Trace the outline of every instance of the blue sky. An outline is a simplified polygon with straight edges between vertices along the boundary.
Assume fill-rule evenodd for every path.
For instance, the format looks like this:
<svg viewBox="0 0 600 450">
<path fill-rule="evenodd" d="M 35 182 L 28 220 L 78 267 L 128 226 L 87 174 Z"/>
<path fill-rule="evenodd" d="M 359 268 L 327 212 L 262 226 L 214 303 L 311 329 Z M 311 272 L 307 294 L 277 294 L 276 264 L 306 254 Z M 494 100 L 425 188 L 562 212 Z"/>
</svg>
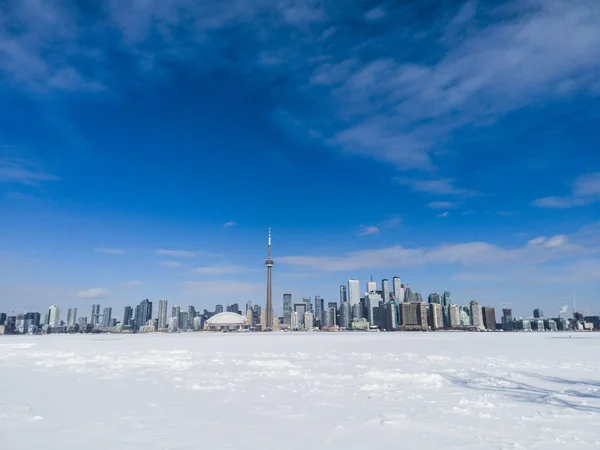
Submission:
<svg viewBox="0 0 600 450">
<path fill-rule="evenodd" d="M 300 0 L 212 1 L 109 0 L 86 6 L 74 1 L 7 1 L 0 3 L 0 311 L 44 310 L 52 303 L 87 311 L 95 301 L 119 310 L 125 305 L 166 297 L 174 304 L 212 308 L 215 303 L 264 301 L 267 226 L 274 227 L 274 293 L 278 309 L 283 291 L 338 300 L 338 289 L 350 276 L 366 282 L 371 272 L 377 281 L 397 275 L 424 295 L 449 289 L 457 303 L 511 304 L 518 315 L 540 306 L 549 313 L 574 300 L 587 312 L 599 312 L 597 294 L 600 287 L 600 26 L 600 4 L 595 1 L 532 0 L 513 2 L 337 2 Z"/>
</svg>

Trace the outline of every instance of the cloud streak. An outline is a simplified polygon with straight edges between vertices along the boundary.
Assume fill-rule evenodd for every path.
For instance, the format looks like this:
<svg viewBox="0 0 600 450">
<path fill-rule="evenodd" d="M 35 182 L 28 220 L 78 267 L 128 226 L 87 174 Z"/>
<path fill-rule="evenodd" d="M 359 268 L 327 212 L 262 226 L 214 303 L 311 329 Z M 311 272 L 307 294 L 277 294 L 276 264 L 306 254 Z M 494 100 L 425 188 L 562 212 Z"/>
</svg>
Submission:
<svg viewBox="0 0 600 450">
<path fill-rule="evenodd" d="M 118 248 L 97 248 L 93 250 L 96 251 L 94 252 L 112 255 L 121 255 L 125 254 L 125 250 Z"/>
<path fill-rule="evenodd" d="M 196 256 L 196 252 L 189 251 L 187 250 L 165 249 L 158 249 L 154 252 L 160 256 L 167 256 L 175 258 L 191 258 Z"/>
<path fill-rule="evenodd" d="M 532 204 L 537 207 L 542 208 L 565 209 L 594 203 L 600 200 L 600 172 L 598 173 L 585 174 L 576 178 L 573 183 L 570 195 L 564 196 L 556 196 L 546 197 L 535 200 Z"/>
<path fill-rule="evenodd" d="M 108 296 L 108 292 L 106 289 L 102 288 L 91 288 L 86 290 L 82 290 L 76 293 L 75 296 L 84 299 L 89 299 L 104 298 Z"/>
</svg>

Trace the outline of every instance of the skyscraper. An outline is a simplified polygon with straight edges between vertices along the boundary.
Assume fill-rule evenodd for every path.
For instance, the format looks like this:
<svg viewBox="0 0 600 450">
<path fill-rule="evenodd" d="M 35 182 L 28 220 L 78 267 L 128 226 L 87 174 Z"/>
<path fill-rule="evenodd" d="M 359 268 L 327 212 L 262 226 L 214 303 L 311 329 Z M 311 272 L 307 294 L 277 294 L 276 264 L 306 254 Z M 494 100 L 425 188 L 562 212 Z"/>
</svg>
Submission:
<svg viewBox="0 0 600 450">
<path fill-rule="evenodd" d="M 164 298 L 160 300 L 159 299 L 158 316 L 158 329 L 161 330 L 165 329 L 168 325 L 167 319 L 168 301 Z"/>
<path fill-rule="evenodd" d="M 132 326 L 133 310 L 131 306 L 126 306 L 124 309 L 123 321 L 122 324 L 125 328 L 125 326 Z"/>
<path fill-rule="evenodd" d="M 284 324 L 288 325 L 289 326 L 291 325 L 292 301 L 292 294 L 288 293 L 284 293 L 283 296 L 283 314 Z"/>
<path fill-rule="evenodd" d="M 294 306 L 294 311 L 298 314 L 298 318 L 300 322 L 300 326 L 304 324 L 304 313 L 307 312 L 306 304 L 307 303 L 304 302 L 300 303 L 295 303 Z"/>
<path fill-rule="evenodd" d="M 377 290 L 377 286 L 376 282 L 372 281 L 368 281 L 367 284 L 366 289 L 366 293 L 369 293 L 374 292 Z"/>
<path fill-rule="evenodd" d="M 460 309 L 457 305 L 453 304 L 448 305 L 450 327 L 454 328 L 455 327 L 459 327 L 460 325 Z"/>
<path fill-rule="evenodd" d="M 385 302 L 389 302 L 390 300 L 389 282 L 387 279 L 383 279 L 382 282 L 382 293 L 383 301 Z"/>
<path fill-rule="evenodd" d="M 171 317 L 176 317 L 179 321 L 179 317 L 181 310 L 182 309 L 178 306 L 176 305 L 172 307 L 172 310 Z"/>
<path fill-rule="evenodd" d="M 381 296 L 373 291 L 365 295 L 365 299 L 367 311 L 367 319 L 370 325 L 376 325 L 379 321 L 377 316 L 376 318 L 376 313 L 375 309 L 379 307 L 379 303 L 381 300 Z"/>
<path fill-rule="evenodd" d="M 343 302 L 347 301 L 347 293 L 346 286 L 344 285 L 340 285 L 340 306 Z"/>
<path fill-rule="evenodd" d="M 502 319 L 503 330 L 508 331 L 512 331 L 514 328 L 514 326 L 512 314 L 512 309 L 508 308 L 503 308 L 503 312 Z"/>
<path fill-rule="evenodd" d="M 308 297 L 303 297 L 302 300 L 306 305 L 306 309 L 307 311 L 311 311 L 313 309 L 312 307 L 311 298 L 310 296 Z"/>
<path fill-rule="evenodd" d="M 471 321 L 473 325 L 481 329 L 484 328 L 482 308 L 477 301 L 471 301 L 470 304 Z"/>
<path fill-rule="evenodd" d="M 324 323 L 324 300 L 319 296 L 315 296 L 314 305 L 314 319 L 319 322 Z"/>
<path fill-rule="evenodd" d="M 487 306 L 486 306 L 482 308 L 482 313 L 484 325 L 486 329 L 491 330 L 496 330 L 496 323 L 495 308 Z"/>
<path fill-rule="evenodd" d="M 443 324 L 442 309 L 441 304 L 436 302 L 431 302 L 429 305 L 429 323 L 432 330 L 437 330 L 443 328 Z"/>
<path fill-rule="evenodd" d="M 267 287 L 266 310 L 265 317 L 266 325 L 266 329 L 272 329 L 273 325 L 273 317 L 272 294 L 272 280 L 271 275 L 273 265 L 274 267 L 274 262 L 271 255 L 271 231 L 269 227 L 268 236 L 268 256 L 265 262 L 265 266 L 267 267 Z"/>
<path fill-rule="evenodd" d="M 215 314 L 219 314 L 223 312 L 224 310 L 223 305 L 217 304 L 215 307 Z M 182 325 L 180 324 L 179 324 L 180 326 Z"/>
<path fill-rule="evenodd" d="M 428 303 L 431 304 L 433 303 L 441 305 L 441 300 L 440 295 L 436 293 L 433 293 L 428 296 Z"/>
<path fill-rule="evenodd" d="M 135 310 L 134 324 L 134 328 L 137 332 L 142 326 L 145 326 L 150 319 L 151 321 L 152 315 L 152 303 L 147 299 L 145 299 L 137 306 Z"/>
<path fill-rule="evenodd" d="M 397 303 L 398 302 L 402 302 L 404 299 L 402 294 L 402 296 L 400 295 L 401 285 L 401 281 L 399 277 L 395 276 L 394 278 L 393 276 L 392 288 L 392 292 L 393 296 Z"/>
<path fill-rule="evenodd" d="M 396 303 L 394 300 L 389 300 L 385 305 L 386 310 L 385 319 L 386 317 L 385 329 L 389 331 L 396 330 L 399 324 L 398 317 L 398 311 Z"/>
<path fill-rule="evenodd" d="M 533 312 L 533 317 L 536 318 L 543 318 L 544 316 L 544 314 L 542 310 L 540 309 L 534 309 Z"/>
<path fill-rule="evenodd" d="M 56 305 L 52 305 L 49 309 L 49 326 L 52 328 L 57 328 L 60 324 L 60 311 L 58 306 Z"/>
<path fill-rule="evenodd" d="M 94 326 L 98 324 L 100 315 L 100 305 L 92 305 L 92 310 L 90 319 L 90 323 Z"/>
<path fill-rule="evenodd" d="M 348 282 L 348 300 L 352 309 L 354 306 L 360 302 L 361 295 L 360 290 L 359 280 L 349 279 Z"/>
<path fill-rule="evenodd" d="M 70 328 L 74 327 L 76 323 L 77 317 L 77 308 L 71 308 L 73 309 L 68 309 L 67 322 L 67 327 Z"/>
<path fill-rule="evenodd" d="M 341 303 L 340 308 L 340 327 L 347 329 L 351 328 L 350 327 L 351 317 L 351 309 L 350 305 L 348 301 L 345 301 Z"/>
<path fill-rule="evenodd" d="M 110 307 L 105 307 L 103 310 L 103 319 L 102 324 L 104 328 L 109 328 L 111 325 L 112 312 L 112 308 Z"/>
</svg>

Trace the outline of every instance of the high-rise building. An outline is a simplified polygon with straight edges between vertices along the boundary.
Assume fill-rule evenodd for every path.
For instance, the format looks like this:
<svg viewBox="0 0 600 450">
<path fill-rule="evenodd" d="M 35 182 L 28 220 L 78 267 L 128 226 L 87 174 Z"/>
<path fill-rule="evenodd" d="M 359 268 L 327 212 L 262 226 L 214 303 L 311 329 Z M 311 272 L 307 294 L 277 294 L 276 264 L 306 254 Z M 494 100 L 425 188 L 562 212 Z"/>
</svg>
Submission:
<svg viewBox="0 0 600 450">
<path fill-rule="evenodd" d="M 491 330 L 496 330 L 496 321 L 495 308 L 493 307 L 486 306 L 482 308 L 482 310 L 483 322 L 486 329 Z"/>
<path fill-rule="evenodd" d="M 223 305 L 217 304 L 215 307 L 215 314 L 219 314 L 225 311 Z"/>
<path fill-rule="evenodd" d="M 533 317 L 536 318 L 543 318 L 544 316 L 544 314 L 542 310 L 540 309 L 534 309 L 533 312 Z"/>
<path fill-rule="evenodd" d="M 320 324 L 324 322 L 323 318 L 324 312 L 324 300 L 319 296 L 315 296 L 314 305 L 314 316 L 315 320 L 320 322 Z"/>
<path fill-rule="evenodd" d="M 382 284 L 382 293 L 383 301 L 385 302 L 389 302 L 390 300 L 390 294 L 389 283 L 388 279 L 382 279 L 381 286 Z"/>
<path fill-rule="evenodd" d="M 429 323 L 432 330 L 437 330 L 443 328 L 443 324 L 442 309 L 441 304 L 436 302 L 431 302 L 429 305 Z"/>
<path fill-rule="evenodd" d="M 58 306 L 56 305 L 52 305 L 49 309 L 49 325 L 51 328 L 55 328 L 59 327 L 60 323 L 60 311 Z"/>
<path fill-rule="evenodd" d="M 348 300 L 352 309 L 354 306 L 360 302 L 361 295 L 360 290 L 359 280 L 349 279 L 348 282 Z"/>
<path fill-rule="evenodd" d="M 305 302 L 301 302 L 303 303 L 295 303 L 294 306 L 294 311 L 298 313 L 298 320 L 300 321 L 300 325 L 303 326 L 304 324 L 304 315 L 308 310 L 307 311 L 307 306 Z"/>
<path fill-rule="evenodd" d="M 377 283 L 371 280 L 372 281 L 368 281 L 366 285 L 366 293 L 375 292 L 377 289 Z"/>
<path fill-rule="evenodd" d="M 268 256 L 265 262 L 265 265 L 267 269 L 267 281 L 266 304 L 266 312 L 265 316 L 266 324 L 266 329 L 273 329 L 273 319 L 272 290 L 272 270 L 274 263 L 271 253 L 271 230 L 269 227 L 268 234 Z"/>
<path fill-rule="evenodd" d="M 168 332 L 177 332 L 179 328 L 178 323 L 178 318 L 176 317 L 170 317 L 168 320 Z"/>
<path fill-rule="evenodd" d="M 303 325 L 305 330 L 310 330 L 314 325 L 314 314 L 310 311 L 305 311 L 304 316 Z"/>
<path fill-rule="evenodd" d="M 86 330 L 87 324 L 88 322 L 87 317 L 79 317 L 77 323 L 79 327 L 79 331 L 82 332 Z"/>
<path fill-rule="evenodd" d="M 451 328 L 459 327 L 460 325 L 460 308 L 457 306 L 459 305 L 451 304 L 448 306 L 449 316 L 449 323 Z"/>
<path fill-rule="evenodd" d="M 436 293 L 431 293 L 433 294 L 429 294 L 428 299 L 428 303 L 430 304 L 434 303 L 442 305 L 441 304 L 441 300 L 440 295 Z"/>
<path fill-rule="evenodd" d="M 99 324 L 100 312 L 100 306 L 101 305 L 97 304 L 96 305 L 92 305 L 92 310 L 90 318 L 90 322 L 92 326 L 95 326 Z"/>
<path fill-rule="evenodd" d="M 188 305 L 188 320 L 187 329 L 193 329 L 193 321 L 194 317 L 196 317 L 197 313 L 194 306 L 190 305 L 189 307 Z M 238 314 L 242 314 L 239 310 L 239 306 L 236 302 L 232 307 L 235 308 L 235 313 Z"/>
<path fill-rule="evenodd" d="M 419 320 L 419 312 L 417 308 L 418 304 L 417 303 L 403 302 L 399 304 L 400 316 L 400 322 L 402 326 L 415 326 L 420 325 Z"/>
<path fill-rule="evenodd" d="M 103 317 L 102 326 L 105 328 L 109 328 L 111 325 L 112 312 L 112 308 L 110 307 L 105 307 L 103 310 Z"/>
<path fill-rule="evenodd" d="M 429 325 L 428 316 L 428 305 L 425 303 L 421 301 L 422 302 L 417 302 L 417 315 L 418 325 L 420 325 L 423 330 L 428 330 Z"/>
<path fill-rule="evenodd" d="M 386 320 L 385 327 L 386 330 L 390 331 L 398 329 L 399 322 L 398 317 L 398 311 L 396 302 L 393 300 L 389 300 L 385 305 L 386 312 L 385 316 Z"/>
<path fill-rule="evenodd" d="M 125 328 L 125 326 L 130 326 L 132 325 L 133 313 L 133 308 L 130 306 L 126 306 L 124 309 L 123 319 L 122 324 Z"/>
<path fill-rule="evenodd" d="M 302 302 L 304 302 L 306 306 L 306 310 L 309 311 L 310 311 L 313 309 L 312 306 L 311 297 L 303 297 L 302 300 Z"/>
<path fill-rule="evenodd" d="M 352 317 L 350 303 L 347 301 L 345 301 L 341 303 L 340 308 L 340 327 L 347 329 L 349 329 L 350 328 L 351 318 Z"/>
<path fill-rule="evenodd" d="M 152 303 L 148 299 L 144 299 L 138 306 L 137 305 L 135 310 L 134 325 L 133 327 L 135 331 L 138 331 L 142 326 L 146 326 L 148 322 L 152 319 Z"/>
<path fill-rule="evenodd" d="M 404 299 L 403 293 L 401 293 L 401 280 L 399 277 L 395 276 L 392 281 L 392 294 L 396 302 L 402 302 Z"/>
<path fill-rule="evenodd" d="M 292 330 L 296 330 L 300 329 L 301 323 L 300 325 L 299 315 L 296 311 L 292 311 L 290 315 L 290 327 Z"/>
<path fill-rule="evenodd" d="M 444 291 L 443 295 L 442 296 L 442 312 L 444 323 L 444 327 L 449 328 L 451 327 L 450 320 L 450 311 L 449 307 L 451 303 L 451 295 L 449 291 Z"/>
<path fill-rule="evenodd" d="M 347 290 L 345 285 L 340 285 L 340 306 L 343 302 L 347 301 Z"/>
<path fill-rule="evenodd" d="M 178 326 L 180 330 L 188 330 L 189 328 L 189 321 L 188 312 L 184 311 L 181 311 L 179 316 L 178 319 Z"/>
<path fill-rule="evenodd" d="M 512 314 L 512 309 L 508 308 L 503 308 L 502 322 L 503 330 L 508 331 L 512 331 L 514 328 L 514 326 Z"/>
<path fill-rule="evenodd" d="M 5 324 L 7 316 L 6 313 L 0 313 L 0 326 L 6 325 Z"/>
<path fill-rule="evenodd" d="M 262 311 L 262 307 L 259 305 L 254 305 L 253 308 L 253 322 L 255 326 L 256 326 L 260 325 L 261 321 Z"/>
<path fill-rule="evenodd" d="M 460 306 L 459 309 L 459 317 L 460 325 L 463 326 L 468 326 L 472 325 L 471 312 L 470 307 L 468 306 Z"/>
<path fill-rule="evenodd" d="M 163 330 L 167 328 L 168 327 L 167 316 L 168 307 L 168 303 L 167 299 L 163 299 L 165 298 L 159 300 L 158 311 L 158 330 Z"/>
<path fill-rule="evenodd" d="M 471 301 L 470 303 L 471 321 L 473 325 L 481 329 L 485 328 L 483 318 L 483 314 L 481 305 L 475 301 Z"/>
<path fill-rule="evenodd" d="M 291 318 L 292 308 L 292 294 L 288 293 L 284 293 L 283 296 L 283 319 L 284 324 L 289 326 L 291 325 L 290 316 Z"/>
<path fill-rule="evenodd" d="M 67 322 L 67 327 L 70 328 L 74 327 L 76 323 L 77 319 L 77 308 L 70 308 L 72 309 L 68 309 Z"/>
<path fill-rule="evenodd" d="M 354 304 L 351 308 L 351 322 L 357 320 L 363 319 L 364 317 L 364 310 L 363 305 L 359 300 L 359 303 Z"/>
<path fill-rule="evenodd" d="M 379 308 L 379 304 L 382 300 L 380 295 L 375 293 L 375 291 L 370 291 L 372 292 L 365 295 L 365 300 L 367 311 L 367 319 L 370 325 L 376 325 L 379 321 L 379 317 L 376 317 L 376 313 L 375 308 Z"/>
</svg>

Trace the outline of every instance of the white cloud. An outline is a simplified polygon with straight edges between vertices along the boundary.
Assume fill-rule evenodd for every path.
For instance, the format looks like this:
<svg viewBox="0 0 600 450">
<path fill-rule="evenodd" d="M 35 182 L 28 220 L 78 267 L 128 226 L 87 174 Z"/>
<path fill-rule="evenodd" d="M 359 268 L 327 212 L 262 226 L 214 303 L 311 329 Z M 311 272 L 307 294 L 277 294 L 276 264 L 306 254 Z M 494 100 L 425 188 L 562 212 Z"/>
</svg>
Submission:
<svg viewBox="0 0 600 450">
<path fill-rule="evenodd" d="M 142 282 L 138 280 L 132 280 L 134 281 L 124 282 L 119 284 L 119 287 L 126 288 L 131 288 L 139 285 L 143 283 Z"/>
<path fill-rule="evenodd" d="M 222 266 L 218 266 L 200 267 L 194 269 L 195 272 L 199 274 L 208 275 L 206 274 L 215 275 L 241 273 L 247 272 L 253 270 L 243 266 L 233 265 L 226 265 Z"/>
<path fill-rule="evenodd" d="M 527 242 L 529 243 L 526 244 L 531 245 L 541 245 L 547 242 L 547 238 L 543 236 L 539 236 L 541 237 L 537 237 Z"/>
<path fill-rule="evenodd" d="M 0 182 L 9 183 L 17 183 L 29 185 L 35 185 L 43 182 L 60 180 L 58 177 L 45 171 L 35 163 L 31 161 L 23 159 L 3 157 L 0 157 Z"/>
<path fill-rule="evenodd" d="M 75 296 L 86 299 L 104 298 L 108 295 L 108 291 L 106 289 L 100 288 L 90 288 L 92 289 L 83 290 L 76 293 Z"/>
<path fill-rule="evenodd" d="M 449 212 L 445 211 L 447 212 L 444 212 L 440 214 L 439 213 L 437 217 L 444 218 L 449 216 Z"/>
<path fill-rule="evenodd" d="M 162 249 L 158 249 L 157 251 L 156 249 L 156 254 L 160 256 L 169 256 L 175 258 L 186 258 L 195 257 L 196 253 L 191 251 L 183 250 Z"/>
<path fill-rule="evenodd" d="M 361 225 L 361 228 L 358 234 L 360 236 L 372 235 L 377 234 L 380 232 L 379 228 L 375 226 L 367 226 Z"/>
<path fill-rule="evenodd" d="M 428 208 L 435 209 L 448 209 L 453 208 L 457 205 L 456 204 L 452 202 L 442 201 L 436 201 L 434 202 L 430 202 L 427 206 Z"/>
<path fill-rule="evenodd" d="M 567 243 L 568 239 L 568 237 L 564 235 L 557 235 L 552 237 L 543 245 L 547 248 L 557 248 L 563 246 Z"/>
<path fill-rule="evenodd" d="M 223 226 L 225 228 L 227 228 L 237 226 L 237 223 L 233 221 L 228 221 L 230 222 L 226 222 Z"/>
<path fill-rule="evenodd" d="M 365 14 L 365 18 L 368 20 L 373 21 L 378 20 L 384 17 L 385 17 L 386 13 L 384 9 L 380 7 L 377 7 L 370 10 Z"/>
<path fill-rule="evenodd" d="M 574 180 L 570 194 L 566 196 L 554 196 L 541 198 L 532 202 L 533 206 L 544 208 L 564 209 L 581 206 L 600 201 L 600 173 L 590 173 L 578 177 Z"/>
<path fill-rule="evenodd" d="M 108 254 L 115 255 L 121 255 L 125 254 L 125 251 L 119 248 L 97 248 L 93 250 L 98 253 Z"/>
<path fill-rule="evenodd" d="M 179 267 L 182 265 L 181 262 L 177 261 L 163 261 L 162 264 L 167 267 Z"/>
<path fill-rule="evenodd" d="M 453 179 L 422 179 L 402 177 L 396 177 L 394 180 L 399 184 L 409 186 L 414 191 L 435 194 L 458 195 L 467 194 L 470 192 L 456 187 Z"/>
</svg>

